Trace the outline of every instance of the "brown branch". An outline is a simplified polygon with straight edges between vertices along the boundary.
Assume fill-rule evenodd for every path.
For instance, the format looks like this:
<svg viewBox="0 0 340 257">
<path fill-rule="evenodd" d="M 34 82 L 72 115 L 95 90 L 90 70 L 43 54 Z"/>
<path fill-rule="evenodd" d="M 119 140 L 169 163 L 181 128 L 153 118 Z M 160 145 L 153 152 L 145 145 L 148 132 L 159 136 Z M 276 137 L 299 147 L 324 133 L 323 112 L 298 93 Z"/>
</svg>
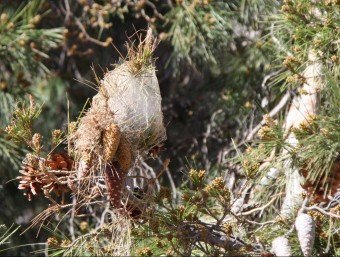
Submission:
<svg viewBox="0 0 340 257">
<path fill-rule="evenodd" d="M 82 32 L 85 36 L 86 40 L 90 41 L 90 42 L 94 43 L 103 47 L 107 47 L 109 44 L 109 43 L 105 41 L 106 42 L 103 42 L 91 37 L 87 32 L 83 25 L 78 18 L 74 17 L 74 20 L 78 27 Z"/>
</svg>

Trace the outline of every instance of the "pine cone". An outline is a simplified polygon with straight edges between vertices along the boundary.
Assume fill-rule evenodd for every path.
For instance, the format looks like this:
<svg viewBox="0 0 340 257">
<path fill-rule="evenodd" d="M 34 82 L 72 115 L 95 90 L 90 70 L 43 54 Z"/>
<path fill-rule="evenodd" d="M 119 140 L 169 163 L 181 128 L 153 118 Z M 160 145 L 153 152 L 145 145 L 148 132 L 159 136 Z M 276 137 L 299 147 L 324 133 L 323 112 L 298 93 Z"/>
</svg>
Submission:
<svg viewBox="0 0 340 257">
<path fill-rule="evenodd" d="M 126 172 L 121 168 L 119 162 L 113 162 L 110 166 L 109 163 L 106 167 L 105 174 L 105 181 L 108 192 L 109 192 L 110 200 L 114 208 L 120 208 L 121 206 L 121 201 L 123 185 L 126 176 Z"/>
<path fill-rule="evenodd" d="M 311 256 L 313 248 L 315 237 L 315 223 L 313 219 L 310 215 L 303 213 L 296 218 L 295 225 L 295 227 L 297 231 L 298 237 L 300 244 L 301 249 L 303 253 L 304 257 L 308 257 Z"/>
<path fill-rule="evenodd" d="M 32 201 L 33 195 L 39 195 L 39 194 L 44 191 L 42 190 L 43 184 L 37 181 L 37 176 L 36 178 L 35 174 L 40 172 L 33 167 L 28 165 L 26 165 L 21 168 L 23 169 L 18 171 L 25 176 L 18 176 L 17 179 L 20 179 L 18 189 L 25 190 L 24 195 L 27 195 L 29 201 Z"/>
<path fill-rule="evenodd" d="M 59 153 L 54 153 L 51 155 L 51 159 L 49 159 L 46 161 L 46 165 L 52 170 L 69 170 L 67 171 L 73 170 L 74 161 L 73 160 L 67 153 L 63 152 Z"/>
<path fill-rule="evenodd" d="M 18 189 L 25 190 L 24 195 L 27 195 L 29 201 L 31 201 L 34 195 L 39 195 L 45 191 L 54 193 L 58 197 L 63 193 L 68 192 L 69 188 L 64 184 L 59 181 L 64 177 L 68 175 L 66 171 L 70 171 L 73 167 L 73 162 L 72 158 L 65 153 L 61 153 L 59 154 L 55 153 L 51 155 L 52 159 L 46 160 L 30 155 L 30 160 L 26 159 L 23 163 L 22 170 L 18 171 L 24 176 L 19 176 L 16 178 L 20 180 L 19 184 Z"/>
<path fill-rule="evenodd" d="M 290 247 L 288 239 L 284 237 L 276 237 L 272 242 L 272 250 L 275 255 L 279 257 L 287 257 L 292 255 L 291 247 Z"/>
<path fill-rule="evenodd" d="M 127 174 L 132 164 L 132 152 L 130 144 L 127 139 L 123 136 L 122 135 L 120 141 L 116 154 L 116 159 L 117 159 L 121 167 Z"/>
<path fill-rule="evenodd" d="M 105 161 L 112 161 L 116 153 L 120 140 L 121 134 L 118 125 L 114 124 L 111 124 L 107 130 L 103 132 L 103 145 L 104 149 L 103 149 Z"/>
</svg>

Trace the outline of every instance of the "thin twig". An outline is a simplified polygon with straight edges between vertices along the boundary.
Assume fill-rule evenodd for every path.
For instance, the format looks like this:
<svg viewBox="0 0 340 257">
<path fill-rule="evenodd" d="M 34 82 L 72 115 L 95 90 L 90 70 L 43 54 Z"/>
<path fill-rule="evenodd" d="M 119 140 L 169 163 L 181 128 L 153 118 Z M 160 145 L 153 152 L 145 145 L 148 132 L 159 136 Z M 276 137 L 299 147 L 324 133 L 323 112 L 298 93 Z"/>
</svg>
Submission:
<svg viewBox="0 0 340 257">
<path fill-rule="evenodd" d="M 261 84 L 261 88 L 264 89 L 265 89 L 267 81 L 274 76 L 278 75 L 279 74 L 285 70 L 285 68 L 282 68 L 269 74 L 265 76 Z"/>
<path fill-rule="evenodd" d="M 291 93 L 290 91 L 287 91 L 285 95 L 281 98 L 280 102 L 268 113 L 269 116 L 273 118 L 275 116 L 284 108 L 290 99 L 292 94 Z M 252 140 L 256 134 L 260 129 L 264 124 L 265 126 L 265 120 L 263 119 L 248 135 L 246 139 L 246 141 Z"/>
<path fill-rule="evenodd" d="M 68 0 L 64 0 L 66 10 L 65 21 L 64 21 L 65 23 L 69 21 L 69 17 L 70 18 L 72 14 L 71 14 L 69 2 Z"/>
<path fill-rule="evenodd" d="M 238 214 L 237 216 L 243 216 L 248 215 L 255 212 L 260 211 L 266 208 L 272 204 L 277 198 L 279 196 L 283 194 L 284 193 L 279 193 L 272 197 L 272 199 L 266 204 L 260 207 L 252 209 L 252 210 Z"/>
<path fill-rule="evenodd" d="M 331 212 L 327 212 L 321 208 L 315 205 L 308 207 L 304 207 L 304 210 L 311 211 L 316 210 L 314 211 L 318 211 L 325 215 L 335 218 L 340 219 L 340 216 L 332 213 Z"/>
<path fill-rule="evenodd" d="M 173 180 L 170 172 L 168 166 L 170 162 L 170 159 L 166 159 L 163 163 L 161 159 L 158 159 L 159 163 L 163 165 L 163 167 L 162 171 L 158 174 L 157 179 L 161 176 L 160 175 L 164 173 L 164 171 L 165 171 L 169 180 L 170 184 L 173 194 L 173 200 L 176 200 L 177 193 L 176 186 Z"/>
<path fill-rule="evenodd" d="M 71 237 L 72 241 L 75 240 L 74 225 L 75 210 L 76 202 L 76 197 L 73 197 L 72 202 L 72 208 L 70 217 L 69 222 L 69 230 Z"/>
<path fill-rule="evenodd" d="M 103 42 L 91 37 L 90 35 L 89 37 L 89 35 L 85 29 L 83 25 L 78 18 L 74 17 L 74 20 L 79 28 L 83 33 L 86 39 L 87 40 L 91 42 L 101 46 L 106 47 L 108 46 L 107 42 Z"/>
</svg>

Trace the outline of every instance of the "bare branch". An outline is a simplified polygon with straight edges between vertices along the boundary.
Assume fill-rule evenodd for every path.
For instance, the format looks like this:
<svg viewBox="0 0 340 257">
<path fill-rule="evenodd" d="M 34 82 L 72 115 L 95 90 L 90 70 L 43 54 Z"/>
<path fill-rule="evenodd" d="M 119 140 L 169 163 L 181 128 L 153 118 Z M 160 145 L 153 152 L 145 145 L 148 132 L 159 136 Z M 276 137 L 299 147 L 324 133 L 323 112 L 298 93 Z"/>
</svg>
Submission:
<svg viewBox="0 0 340 257">
<path fill-rule="evenodd" d="M 335 218 L 340 219 L 340 216 L 332 213 L 331 212 L 327 212 L 321 208 L 315 205 L 308 207 L 304 207 L 304 210 L 309 211 L 317 211 L 325 215 Z"/>
</svg>

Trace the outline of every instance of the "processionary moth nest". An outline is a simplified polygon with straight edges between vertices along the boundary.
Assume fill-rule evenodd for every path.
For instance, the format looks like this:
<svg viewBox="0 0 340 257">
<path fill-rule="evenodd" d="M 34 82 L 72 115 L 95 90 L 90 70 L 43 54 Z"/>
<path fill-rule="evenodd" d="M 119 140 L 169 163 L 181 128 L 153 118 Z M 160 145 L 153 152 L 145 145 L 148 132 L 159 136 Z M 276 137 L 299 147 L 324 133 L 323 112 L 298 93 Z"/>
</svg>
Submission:
<svg viewBox="0 0 340 257">
<path fill-rule="evenodd" d="M 156 46 L 155 42 L 152 37 L 151 29 L 149 29 L 146 37 L 137 47 L 129 46 L 128 55 L 124 62 L 116 66 L 114 70 L 108 71 L 100 82 L 98 93 L 93 99 L 91 107 L 80 120 L 78 128 L 71 137 L 78 165 L 77 169 L 78 179 L 84 181 L 89 180 L 97 174 L 104 174 L 107 187 L 113 205 L 119 208 L 123 182 L 137 153 L 143 153 L 166 139 L 166 132 L 163 123 L 163 115 L 161 109 L 161 98 L 158 81 L 156 76 L 152 58 L 152 53 Z M 80 183 L 82 191 L 87 188 L 86 183 Z"/>
</svg>

